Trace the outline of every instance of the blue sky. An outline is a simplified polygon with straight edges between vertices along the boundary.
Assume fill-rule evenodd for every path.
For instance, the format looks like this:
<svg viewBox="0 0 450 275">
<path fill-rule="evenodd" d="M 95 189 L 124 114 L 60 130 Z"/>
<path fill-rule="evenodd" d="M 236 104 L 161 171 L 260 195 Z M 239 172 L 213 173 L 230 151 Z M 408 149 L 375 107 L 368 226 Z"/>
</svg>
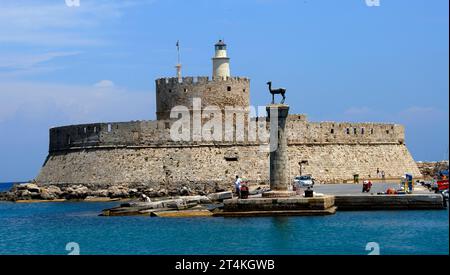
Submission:
<svg viewBox="0 0 450 275">
<path fill-rule="evenodd" d="M 393 122 L 406 125 L 406 144 L 416 160 L 435 160 L 448 159 L 449 71 L 448 0 L 380 0 L 379 7 L 368 7 L 365 0 L 229 0 L 225 1 L 197 0 L 171 0 L 125 1 L 80 0 L 80 7 L 68 7 L 64 0 L 1 0 L 0 8 L 0 181 L 25 180 L 35 177 L 46 156 L 48 148 L 48 128 L 60 125 L 104 121 L 123 121 L 155 118 L 154 78 L 173 75 L 176 58 L 175 42 L 180 39 L 184 75 L 210 75 L 214 42 L 223 38 L 228 44 L 232 75 L 251 77 L 251 100 L 253 105 L 265 105 L 270 100 L 265 83 L 271 79 L 275 86 L 283 86 L 288 89 L 287 100 L 293 113 L 306 113 L 311 121 L 354 121 Z"/>
</svg>

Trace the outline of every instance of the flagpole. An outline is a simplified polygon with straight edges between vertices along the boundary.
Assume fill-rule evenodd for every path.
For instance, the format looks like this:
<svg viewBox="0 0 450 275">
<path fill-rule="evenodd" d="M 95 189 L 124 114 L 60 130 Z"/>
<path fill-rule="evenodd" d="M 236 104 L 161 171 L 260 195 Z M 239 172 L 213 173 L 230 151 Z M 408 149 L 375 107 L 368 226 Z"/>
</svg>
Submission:
<svg viewBox="0 0 450 275">
<path fill-rule="evenodd" d="M 179 41 L 178 39 L 176 44 L 177 50 L 177 56 L 178 60 L 177 61 L 176 70 L 178 81 L 178 82 L 182 82 L 181 69 L 180 56 L 180 52 Z"/>
</svg>

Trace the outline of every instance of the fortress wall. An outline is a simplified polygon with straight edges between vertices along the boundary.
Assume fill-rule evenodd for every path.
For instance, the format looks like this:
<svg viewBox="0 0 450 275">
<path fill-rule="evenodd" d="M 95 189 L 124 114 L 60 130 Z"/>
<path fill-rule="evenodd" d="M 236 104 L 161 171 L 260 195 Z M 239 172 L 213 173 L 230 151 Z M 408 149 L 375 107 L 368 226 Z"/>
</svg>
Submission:
<svg viewBox="0 0 450 275">
<path fill-rule="evenodd" d="M 268 153 L 259 152 L 261 142 L 196 142 L 173 142 L 170 138 L 170 128 L 173 120 L 160 120 L 158 121 L 140 121 L 75 125 L 50 129 L 50 153 L 36 180 L 41 183 L 84 184 L 98 185 L 107 184 L 142 184 L 157 188 L 174 189 L 186 184 L 193 188 L 212 188 L 217 184 L 227 190 L 236 173 L 252 181 L 268 183 L 269 167 Z M 291 178 L 299 174 L 299 162 L 307 160 L 308 164 L 303 166 L 303 174 L 311 174 L 320 182 L 332 183 L 351 180 L 354 174 L 359 174 L 361 179 L 368 178 L 375 178 L 377 168 L 384 171 L 387 178 L 399 178 L 406 172 L 412 173 L 416 178 L 422 176 L 404 143 L 404 130 L 401 125 L 368 123 L 341 123 L 331 122 L 309 123 L 304 115 L 290 115 L 287 124 Z M 258 118 L 258 123 L 267 128 L 266 118 Z"/>
<path fill-rule="evenodd" d="M 201 188 L 206 184 L 211 187 L 217 185 L 222 188 L 229 189 L 235 175 L 239 174 L 254 183 L 268 182 L 269 170 L 268 153 L 259 151 L 259 146 L 224 146 L 158 147 L 85 149 L 81 150 L 72 150 L 51 153 L 36 179 L 39 184 L 90 184 L 95 185 L 110 184 L 143 184 L 155 188 L 164 188 L 168 190 L 179 188 L 184 184 L 194 188 Z M 342 144 L 325 144 L 321 145 L 289 145 L 289 151 L 291 178 L 299 174 L 299 162 L 306 159 L 309 163 L 303 166 L 303 174 L 310 174 L 320 182 L 333 183 L 351 180 L 356 172 L 361 178 L 376 178 L 376 168 L 385 171 L 386 178 L 399 178 L 406 172 L 412 173 L 416 177 L 420 177 L 420 173 L 405 145 L 397 144 Z"/>
<path fill-rule="evenodd" d="M 101 130 L 99 134 L 100 134 L 100 145 L 112 145 L 116 146 L 131 145 L 138 143 L 140 138 L 140 122 L 138 121 L 127 122 L 119 123 L 110 123 L 102 124 Z"/>
<path fill-rule="evenodd" d="M 291 169 L 291 173 L 299 175 L 299 162 L 305 160 L 309 163 L 302 167 L 303 174 L 312 174 L 314 178 L 318 179 L 322 182 L 333 183 L 352 179 L 354 174 L 359 174 L 360 179 L 377 178 L 376 172 L 378 168 L 385 173 L 386 178 L 399 178 L 406 173 L 412 173 L 414 177 L 420 177 L 422 176 L 416 164 L 405 145 L 401 144 L 336 144 L 332 145 L 293 145 L 289 147 Z"/>
<path fill-rule="evenodd" d="M 404 144 L 404 127 L 397 124 L 371 123 L 326 122 L 309 122 L 303 117 L 290 116 L 286 127 L 288 130 L 288 140 L 292 143 L 341 143 L 345 144 L 362 143 L 389 143 Z"/>
<path fill-rule="evenodd" d="M 67 126 L 50 129 L 50 152 L 65 150 L 72 148 L 109 147 L 164 145 L 182 144 L 186 146 L 203 144 L 205 142 L 192 139 L 193 133 L 191 135 L 191 141 L 187 142 L 173 141 L 170 134 L 170 129 L 175 120 L 162 120 L 158 121 L 140 121 L 109 123 L 99 123 Z M 361 123 L 344 123 L 328 122 L 312 123 L 307 121 L 305 115 L 290 115 L 287 126 L 288 142 L 294 144 L 404 144 L 404 126 L 393 124 Z M 243 132 L 233 128 L 233 141 L 225 140 L 226 131 L 223 124 L 222 133 L 222 140 L 210 142 L 216 144 L 260 144 L 267 139 L 258 140 L 260 135 L 268 134 L 270 123 L 264 118 L 259 118 L 255 126 L 264 129 L 255 133 L 256 140 L 248 140 L 247 123 Z M 236 138 L 244 132 L 244 141 L 237 142 Z"/>
<path fill-rule="evenodd" d="M 87 124 L 72 126 L 68 126 L 53 128 L 49 129 L 50 142 L 49 147 L 51 152 L 52 148 L 57 148 L 61 150 L 68 149 L 72 147 L 76 147 L 97 146 L 100 144 L 100 137 L 99 133 L 101 130 L 101 123 L 95 124 Z"/>
<path fill-rule="evenodd" d="M 208 147 L 192 147 L 150 148 L 132 149 L 128 148 L 76 150 L 51 154 L 36 179 L 39 184 L 85 184 L 102 185 L 127 184 L 144 184 L 156 189 L 163 188 L 170 190 L 180 188 L 183 184 L 195 189 L 203 184 L 216 185 L 223 188 L 229 189 L 236 174 L 248 177 L 257 182 L 266 180 L 268 175 L 268 154 L 260 152 L 253 147 L 238 146 L 222 147 L 206 146 Z"/>
<path fill-rule="evenodd" d="M 130 122 L 102 123 L 75 125 L 54 128 L 50 129 L 50 143 L 49 150 L 50 152 L 54 151 L 65 150 L 72 148 L 84 148 L 102 146 L 123 146 L 137 144 L 139 143 L 140 135 L 140 128 L 141 122 L 137 121 Z"/>
<path fill-rule="evenodd" d="M 157 118 L 159 120 L 170 119 L 170 112 L 174 106 L 184 106 L 191 110 L 192 106 L 193 98 L 201 98 L 203 108 L 207 106 L 217 106 L 222 110 L 227 106 L 233 106 L 248 107 L 250 103 L 250 80 L 247 78 L 236 77 L 220 78 L 215 78 L 211 80 L 207 77 L 184 77 L 180 83 L 177 78 L 161 78 L 156 80 Z"/>
</svg>

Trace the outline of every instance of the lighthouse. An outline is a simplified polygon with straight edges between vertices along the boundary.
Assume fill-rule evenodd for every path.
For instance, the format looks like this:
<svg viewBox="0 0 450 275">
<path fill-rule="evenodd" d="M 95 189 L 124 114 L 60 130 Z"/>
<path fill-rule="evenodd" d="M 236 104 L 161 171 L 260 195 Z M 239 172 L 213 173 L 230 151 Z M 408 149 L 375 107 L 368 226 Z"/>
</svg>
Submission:
<svg viewBox="0 0 450 275">
<path fill-rule="evenodd" d="M 212 58 L 213 62 L 213 78 L 225 78 L 230 77 L 230 68 L 229 64 L 230 58 L 227 57 L 227 47 L 225 43 L 221 40 L 219 40 L 215 45 L 215 56 Z"/>
</svg>

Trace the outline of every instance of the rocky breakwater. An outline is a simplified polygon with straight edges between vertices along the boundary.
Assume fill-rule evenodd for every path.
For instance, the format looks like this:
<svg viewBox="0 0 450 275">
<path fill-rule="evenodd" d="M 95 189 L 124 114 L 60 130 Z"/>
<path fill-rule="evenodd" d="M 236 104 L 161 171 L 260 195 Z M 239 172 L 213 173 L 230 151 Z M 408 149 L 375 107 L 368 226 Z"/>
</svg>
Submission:
<svg viewBox="0 0 450 275">
<path fill-rule="evenodd" d="M 447 160 L 442 160 L 444 161 L 434 162 L 424 162 L 420 161 L 416 163 L 419 169 L 425 180 L 429 180 L 436 176 L 440 171 L 445 170 L 449 171 L 449 161 Z"/>
<path fill-rule="evenodd" d="M 135 201 L 124 203 L 117 207 L 103 210 L 101 216 L 145 216 L 168 217 L 205 217 L 212 216 L 215 211 L 223 207 L 222 201 L 233 197 L 230 191 L 225 192 L 216 193 L 206 196 L 181 196 L 152 200 L 148 197 L 144 197 L 144 201 Z"/>
<path fill-rule="evenodd" d="M 62 190 L 58 187 L 54 186 L 41 187 L 34 183 L 25 183 L 21 184 L 17 184 L 12 187 L 10 191 L 0 193 L 0 199 L 3 200 L 16 201 L 20 201 L 24 200 L 24 201 L 47 200 L 56 200 L 61 199 L 63 194 Z"/>
<path fill-rule="evenodd" d="M 77 200 L 95 201 L 142 198 L 143 196 L 151 198 L 159 198 L 173 196 L 190 196 L 197 195 L 202 196 L 218 192 L 226 191 L 224 190 L 211 188 L 207 190 L 196 188 L 191 188 L 187 185 L 177 189 L 172 189 L 168 190 L 164 188 L 156 189 L 143 185 L 136 185 L 124 184 L 114 185 L 74 184 L 41 185 L 35 182 L 29 182 L 31 183 L 16 184 L 7 192 L 0 193 L 0 200 L 17 201 L 21 202 L 46 201 Z"/>
</svg>

